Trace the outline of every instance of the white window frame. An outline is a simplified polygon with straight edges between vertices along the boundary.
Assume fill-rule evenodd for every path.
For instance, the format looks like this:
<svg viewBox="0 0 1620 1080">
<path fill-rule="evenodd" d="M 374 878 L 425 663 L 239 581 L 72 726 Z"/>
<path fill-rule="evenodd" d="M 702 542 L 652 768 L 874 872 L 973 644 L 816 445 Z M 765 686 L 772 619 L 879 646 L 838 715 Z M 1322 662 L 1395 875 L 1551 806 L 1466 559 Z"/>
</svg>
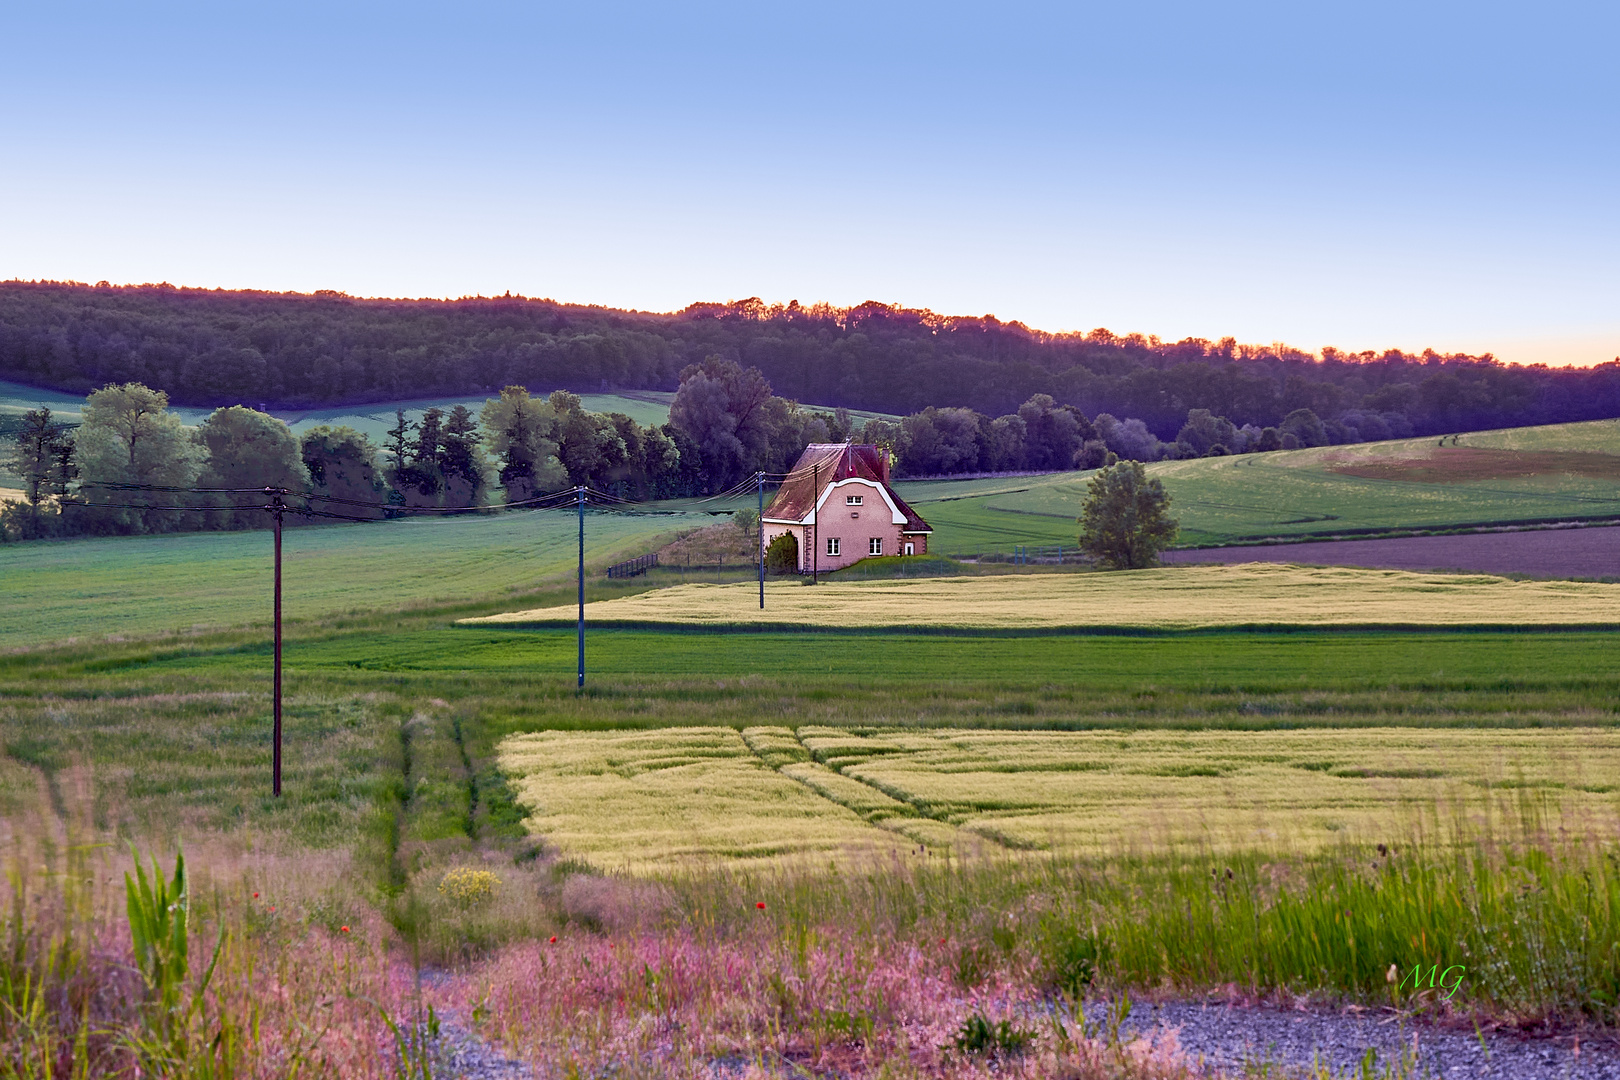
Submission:
<svg viewBox="0 0 1620 1080">
<path fill-rule="evenodd" d="M 841 555 L 841 538 L 837 537 L 828 537 L 826 540 L 826 555 L 829 557 L 836 557 Z"/>
<path fill-rule="evenodd" d="M 907 555 L 914 555 L 915 550 L 913 542 L 907 542 L 904 546 L 904 553 Z"/>
<path fill-rule="evenodd" d="M 864 501 L 864 495 L 846 495 L 846 506 L 862 506 Z"/>
<path fill-rule="evenodd" d="M 869 539 L 869 556 L 881 556 L 883 553 L 883 539 L 880 537 L 873 537 Z"/>
</svg>

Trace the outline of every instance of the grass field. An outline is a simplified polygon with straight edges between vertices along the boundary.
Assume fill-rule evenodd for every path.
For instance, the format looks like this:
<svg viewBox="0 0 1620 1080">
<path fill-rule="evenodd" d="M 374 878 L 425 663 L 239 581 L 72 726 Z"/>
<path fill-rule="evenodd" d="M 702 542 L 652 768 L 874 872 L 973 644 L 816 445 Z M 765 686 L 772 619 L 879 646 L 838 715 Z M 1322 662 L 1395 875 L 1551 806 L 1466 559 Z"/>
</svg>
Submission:
<svg viewBox="0 0 1620 1080">
<path fill-rule="evenodd" d="M 161 1051 L 191 1059 L 231 1052 L 233 1075 L 368 1075 L 426 1075 L 382 1020 L 456 1023 L 554 1075 L 705 1075 L 741 1055 L 769 1075 L 1118 1077 L 1086 1033 L 1040 1031 L 1026 1057 L 1004 1060 L 954 1050 L 964 1017 L 1045 1017 L 1056 994 L 1231 993 L 1479 1017 L 1480 1022 L 1620 1025 L 1620 882 L 1611 853 L 1620 817 L 1620 687 L 1615 630 L 1443 629 L 1436 622 L 1614 624 L 1615 586 L 1277 568 L 1017 575 L 772 587 L 766 613 L 821 621 L 818 632 L 714 632 L 757 612 L 751 584 L 647 590 L 649 582 L 587 581 L 594 614 L 624 605 L 710 625 L 589 630 L 586 687 L 576 691 L 574 630 L 455 624 L 515 607 L 572 610 L 573 519 L 559 513 L 288 531 L 284 795 L 270 796 L 269 536 L 258 532 L 0 547 L 0 833 L 30 938 L 0 963 L 12 989 L 46 978 L 57 1005 L 0 1032 L 0 1066 L 46 1046 L 69 1062 L 82 1029 L 97 1063 L 156 1039 L 140 994 L 119 878 L 129 840 L 170 856 L 181 842 L 197 874 L 190 987 L 216 939 L 226 943 L 210 1000 Z M 1467 958 L 1468 980 L 1451 1004 L 1392 992 L 1387 967 Z M 643 547 L 684 519 L 590 517 L 592 564 Z M 450 868 L 492 872 L 491 899 L 463 904 L 437 887 Z M 881 630 L 922 610 L 975 636 Z M 1149 627 L 1145 633 L 1050 633 L 1079 613 L 1093 627 Z M 1426 629 L 1371 631 L 1341 624 L 1386 619 Z M 1292 630 L 1238 630 L 1240 620 L 1287 622 Z"/>
<path fill-rule="evenodd" d="M 297 1004 L 319 986 L 318 1001 L 368 998 L 401 1017 L 414 958 L 440 966 L 429 998 L 513 1055 L 596 1071 L 670 1056 L 784 1051 L 800 1062 L 833 1047 L 849 1076 L 881 1072 L 884 1046 L 944 1056 L 934 1075 L 988 1075 L 946 1052 L 969 1003 L 1037 1009 L 1057 987 L 1202 992 L 1213 985 L 1344 996 L 1377 1004 L 1393 963 L 1466 951 L 1483 971 L 1458 1000 L 1507 1018 L 1606 1016 L 1603 958 L 1582 944 L 1613 940 L 1613 868 L 1568 846 L 1610 821 L 1620 674 L 1612 663 L 1616 634 L 1588 633 L 1226 633 L 1159 637 L 693 634 L 593 629 L 587 687 L 576 693 L 572 631 L 453 627 L 470 603 L 375 608 L 389 560 L 359 611 L 307 617 L 292 625 L 286 651 L 285 795 L 269 795 L 269 646 L 262 627 L 0 652 L 0 826 L 12 838 L 56 836 L 79 807 L 109 853 L 127 839 L 170 852 L 178 840 L 213 889 L 198 909 L 196 941 L 229 931 L 219 992 L 244 1016 L 255 996 Z M 284 1022 L 301 1051 L 336 1059 L 390 1042 L 375 1012 L 324 1013 L 316 1000 Z M 1510 836 L 1534 837 L 1476 856 L 1412 841 L 1414 824 L 1458 807 L 1469 822 L 1531 800 Z M 444 871 L 465 866 L 495 871 L 496 897 L 485 907 L 457 907 L 437 892 Z M 104 943 L 93 954 L 129 964 L 119 896 L 98 900 Z M 672 1011 L 720 1042 L 649 1037 Z M 880 970 L 928 988 L 895 1014 L 898 989 L 868 992 Z M 276 1072 L 279 1035 L 232 1044 Z M 141 1032 L 141 1014 L 89 1013 L 99 1031 Z M 117 612 L 80 599 L 86 637 L 108 629 Z M 53 1045 L 71 1047 L 79 1013 L 65 1009 Z M 1402 861 L 1372 858 L 1367 843 L 1395 839 Z M 795 1012 L 774 1012 L 772 987 L 794 987 Z M 1492 926 L 1511 920 L 1512 942 L 1490 946 Z M 116 855 L 92 880 L 118 881 Z M 338 1075 L 370 1075 L 364 1065 L 329 1066 Z"/>
<path fill-rule="evenodd" d="M 1613 730 L 1485 732 L 1479 730 L 1319 729 L 1279 733 L 1138 731 L 1074 733 L 805 726 L 743 729 L 689 727 L 623 732 L 549 732 L 509 737 L 498 756 L 530 814 L 527 825 L 565 853 L 610 868 L 660 869 L 777 857 L 859 861 L 894 857 L 907 842 L 965 856 L 1032 851 L 1080 854 L 1274 848 L 1300 852 L 1406 834 L 1423 813 L 1451 805 L 1466 815 L 1481 790 L 1534 788 L 1553 795 L 1566 829 L 1585 834 L 1606 834 L 1620 822 L 1620 734 Z"/>
<path fill-rule="evenodd" d="M 617 625 L 643 623 L 677 627 L 804 626 L 830 628 L 917 628 L 1052 631 L 1069 628 L 1135 628 L 1166 630 L 1277 626 L 1323 626 L 1614 625 L 1620 622 L 1620 584 L 1514 581 L 1503 578 L 1255 563 L 1173 567 L 1117 573 L 1051 573 L 981 577 L 832 582 L 810 589 L 796 582 L 769 586 L 764 608 L 759 608 L 755 588 L 747 583 L 686 585 L 588 605 L 585 618 Z M 574 610 L 552 607 L 468 618 L 465 625 L 545 625 L 575 618 Z"/>
<path fill-rule="evenodd" d="M 1148 470 L 1164 482 L 1181 525 L 1180 545 L 1203 545 L 1277 537 L 1348 535 L 1417 528 L 1440 529 L 1481 524 L 1620 516 L 1620 420 L 1466 433 L 1454 445 L 1429 438 L 1153 464 Z M 1063 473 L 1040 477 L 938 482 L 901 482 L 898 490 L 936 529 L 930 550 L 945 553 L 1009 550 L 1012 545 L 1065 545 L 1077 542 L 1077 519 L 1089 474 Z"/>
<path fill-rule="evenodd" d="M 0 649 L 78 636 L 188 631 L 201 627 L 266 625 L 271 617 L 273 567 L 271 534 L 266 531 L 91 539 L 0 547 Z M 549 578 L 571 573 L 577 556 L 577 521 L 564 510 L 289 529 L 284 534 L 284 618 L 296 621 L 438 601 L 467 601 L 528 592 Z M 655 536 L 674 531 L 676 518 L 592 514 L 587 518 L 588 566 L 598 568 L 647 546 Z"/>
</svg>

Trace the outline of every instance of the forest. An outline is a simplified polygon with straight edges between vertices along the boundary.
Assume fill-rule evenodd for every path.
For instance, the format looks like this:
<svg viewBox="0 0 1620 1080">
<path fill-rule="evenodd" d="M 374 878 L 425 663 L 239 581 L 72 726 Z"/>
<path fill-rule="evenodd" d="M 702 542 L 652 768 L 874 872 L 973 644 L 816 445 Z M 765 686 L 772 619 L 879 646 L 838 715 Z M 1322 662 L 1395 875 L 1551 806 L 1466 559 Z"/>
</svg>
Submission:
<svg viewBox="0 0 1620 1080">
<path fill-rule="evenodd" d="M 77 393 L 129 381 L 165 389 L 175 404 L 310 407 L 413 397 L 494 393 L 506 385 L 586 391 L 677 388 L 683 371 L 713 355 L 757 371 L 787 400 L 908 415 L 928 410 L 969 409 L 987 417 L 1009 416 L 1038 394 L 1084 415 L 1137 419 L 1155 441 L 1174 443 L 1194 409 L 1229 419 L 1236 429 L 1280 428 L 1301 409 L 1313 413 L 1332 442 L 1620 416 L 1620 359 L 1586 369 L 1511 366 L 1487 356 L 1301 350 L 1194 338 L 1174 342 L 1101 330 L 1053 335 L 991 317 L 955 317 L 871 302 L 853 308 L 744 301 L 694 304 L 673 314 L 644 313 L 507 295 L 446 300 L 361 299 L 328 290 L 310 294 L 15 281 L 0 283 L 0 378 Z"/>
</svg>

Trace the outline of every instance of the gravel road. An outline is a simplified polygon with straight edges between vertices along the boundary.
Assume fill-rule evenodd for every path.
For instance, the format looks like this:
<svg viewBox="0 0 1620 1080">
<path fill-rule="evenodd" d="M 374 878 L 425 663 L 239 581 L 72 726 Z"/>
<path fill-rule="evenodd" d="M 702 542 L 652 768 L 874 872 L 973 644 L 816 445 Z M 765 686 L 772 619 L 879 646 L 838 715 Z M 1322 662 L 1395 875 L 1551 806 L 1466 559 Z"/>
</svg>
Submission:
<svg viewBox="0 0 1620 1080">
<path fill-rule="evenodd" d="M 1187 1057 L 1221 1068 L 1240 1070 L 1246 1063 L 1265 1062 L 1288 1069 L 1306 1069 L 1318 1061 L 1338 1074 L 1358 1070 L 1369 1048 L 1376 1051 L 1380 1065 L 1397 1062 L 1405 1055 L 1415 1055 L 1414 1077 L 1521 1080 L 1620 1080 L 1620 1043 L 1612 1036 L 1591 1036 L 1578 1042 L 1572 1034 L 1553 1038 L 1528 1037 L 1497 1031 L 1478 1035 L 1472 1030 L 1400 1022 L 1385 1012 L 1348 1013 L 1176 1002 L 1135 1005 L 1121 1030 L 1147 1036 L 1171 1028 Z M 1094 1023 L 1105 1021 L 1109 1011 L 1105 1002 L 1086 1006 L 1087 1018 Z"/>
</svg>

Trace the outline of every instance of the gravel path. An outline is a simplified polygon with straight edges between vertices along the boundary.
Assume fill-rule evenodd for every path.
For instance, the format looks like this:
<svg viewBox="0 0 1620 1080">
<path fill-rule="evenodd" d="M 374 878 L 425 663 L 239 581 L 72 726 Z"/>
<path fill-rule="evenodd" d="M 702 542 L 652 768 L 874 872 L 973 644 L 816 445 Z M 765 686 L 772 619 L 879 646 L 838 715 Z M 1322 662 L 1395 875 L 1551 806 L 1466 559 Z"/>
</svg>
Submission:
<svg viewBox="0 0 1620 1080">
<path fill-rule="evenodd" d="M 1163 552 L 1162 559 L 1167 564 L 1194 563 L 1286 562 L 1410 570 L 1458 570 L 1500 574 L 1517 573 L 1545 578 L 1620 576 L 1620 527 L 1592 527 L 1493 532 L 1461 535 L 1293 543 Z"/>
<path fill-rule="evenodd" d="M 1477 1035 L 1474 1031 L 1398 1022 L 1386 1012 L 1348 1013 L 1176 1002 L 1154 1005 L 1136 1004 L 1121 1030 L 1147 1036 L 1169 1029 L 1176 1031 L 1179 1044 L 1188 1057 L 1214 1066 L 1240 1070 L 1247 1063 L 1266 1062 L 1289 1069 L 1309 1069 L 1317 1060 L 1337 1074 L 1354 1074 L 1371 1048 L 1382 1067 L 1415 1052 L 1414 1077 L 1457 1078 L 1503 1078 L 1507 1080 L 1620 1080 L 1620 1044 L 1610 1035 L 1581 1040 L 1577 1053 L 1575 1037 L 1537 1038 L 1499 1032 Z M 1086 1006 L 1087 1019 L 1095 1024 L 1108 1019 L 1106 1002 Z"/>
</svg>

